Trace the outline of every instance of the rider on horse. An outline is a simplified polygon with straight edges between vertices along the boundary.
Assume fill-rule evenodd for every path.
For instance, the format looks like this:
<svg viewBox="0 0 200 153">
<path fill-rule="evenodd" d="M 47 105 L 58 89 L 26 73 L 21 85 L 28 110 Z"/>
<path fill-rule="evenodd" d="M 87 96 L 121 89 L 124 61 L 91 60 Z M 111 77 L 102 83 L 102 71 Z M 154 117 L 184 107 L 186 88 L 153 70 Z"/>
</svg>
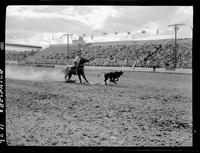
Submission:
<svg viewBox="0 0 200 153">
<path fill-rule="evenodd" d="M 86 78 L 84 72 L 84 63 L 89 62 L 89 60 L 81 57 L 80 54 L 81 56 L 81 51 L 78 51 L 77 54 L 76 58 L 73 60 L 73 64 L 70 67 L 66 66 L 65 69 L 65 77 L 64 77 L 66 81 L 70 80 L 71 76 L 74 75 L 78 75 L 80 82 L 81 83 L 82 83 L 81 79 L 81 75 L 84 78 L 87 83 L 89 83 Z M 68 80 L 67 78 L 68 76 Z"/>
<path fill-rule="evenodd" d="M 79 62 L 80 62 L 81 58 L 80 55 L 82 54 L 79 52 L 77 52 L 77 55 L 73 61 L 73 65 L 72 63 L 71 67 L 73 70 L 77 70 Z"/>
</svg>

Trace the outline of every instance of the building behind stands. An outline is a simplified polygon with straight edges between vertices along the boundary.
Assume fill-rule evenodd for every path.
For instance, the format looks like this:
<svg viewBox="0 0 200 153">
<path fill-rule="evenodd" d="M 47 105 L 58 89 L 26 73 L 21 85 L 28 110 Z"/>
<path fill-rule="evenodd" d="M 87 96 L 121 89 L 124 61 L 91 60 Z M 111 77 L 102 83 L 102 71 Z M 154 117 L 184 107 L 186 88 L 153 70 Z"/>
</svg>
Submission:
<svg viewBox="0 0 200 153">
<path fill-rule="evenodd" d="M 83 41 L 83 37 L 79 36 L 79 39 L 75 40 L 72 40 L 72 44 L 75 45 L 85 45 L 86 44 L 84 40 Z"/>
</svg>

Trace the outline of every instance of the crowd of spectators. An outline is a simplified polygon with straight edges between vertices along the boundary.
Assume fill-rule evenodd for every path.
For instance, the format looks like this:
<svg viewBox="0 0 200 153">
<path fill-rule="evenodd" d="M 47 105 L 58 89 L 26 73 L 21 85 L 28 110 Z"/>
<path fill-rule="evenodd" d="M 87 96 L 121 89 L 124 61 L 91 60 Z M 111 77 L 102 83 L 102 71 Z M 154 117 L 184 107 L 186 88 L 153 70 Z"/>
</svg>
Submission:
<svg viewBox="0 0 200 153">
<path fill-rule="evenodd" d="M 6 62 L 7 61 L 19 61 L 19 62 L 24 60 L 28 57 L 35 55 L 37 53 L 38 53 L 39 50 L 25 51 L 12 51 L 6 50 L 5 55 Z"/>
<path fill-rule="evenodd" d="M 105 46 L 101 45 L 97 46 L 89 45 L 82 48 L 82 56 L 90 60 L 91 61 L 85 65 L 94 66 L 131 66 L 137 61 L 135 66 L 142 67 L 140 66 L 153 67 L 156 63 L 156 67 L 173 67 L 175 63 L 174 46 L 174 43 L 161 43 L 156 44 L 148 43 L 140 44 L 118 45 L 109 45 Z M 73 60 L 76 56 L 76 52 L 81 49 L 79 47 L 75 48 L 70 48 L 69 55 L 67 52 L 67 48 L 62 48 L 62 49 L 54 47 L 55 48 L 50 47 L 40 52 L 34 51 L 36 52 L 6 52 L 6 60 L 14 60 L 23 61 L 28 64 L 38 63 L 39 64 L 56 64 L 61 65 L 72 64 Z M 192 46 L 191 42 L 179 42 L 177 45 L 177 62 L 176 66 L 179 68 L 192 68 Z"/>
</svg>

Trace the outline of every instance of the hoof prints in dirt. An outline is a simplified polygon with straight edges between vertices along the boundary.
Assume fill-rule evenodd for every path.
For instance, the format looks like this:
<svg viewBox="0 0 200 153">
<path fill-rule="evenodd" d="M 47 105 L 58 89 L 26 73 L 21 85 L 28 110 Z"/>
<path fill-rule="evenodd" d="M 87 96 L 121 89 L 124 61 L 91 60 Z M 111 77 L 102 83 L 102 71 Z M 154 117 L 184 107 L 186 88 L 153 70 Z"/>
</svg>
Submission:
<svg viewBox="0 0 200 153">
<path fill-rule="evenodd" d="M 60 98 L 60 95 L 52 93 L 34 93 L 33 98 L 34 99 L 40 100 L 49 99 L 56 99 Z"/>
<path fill-rule="evenodd" d="M 151 122 L 152 124 L 152 125 L 160 129 L 161 131 L 161 129 L 163 130 L 170 131 L 184 129 L 191 129 L 191 127 L 188 123 L 177 120 L 168 120 L 170 119 L 163 120 L 159 120 L 155 118 L 154 119 L 153 118 Z"/>
<path fill-rule="evenodd" d="M 50 82 L 40 83 L 13 80 L 9 82 L 8 79 L 6 91 L 7 109 L 6 113 L 7 121 L 7 139 L 10 145 L 27 145 L 70 146 L 75 146 L 79 145 L 84 146 L 157 146 L 183 146 L 192 144 L 192 116 L 191 107 L 192 101 L 190 97 L 185 96 L 185 93 L 179 96 L 179 91 L 174 90 L 167 88 L 154 87 L 148 88 L 148 87 L 138 83 L 131 87 L 129 86 L 123 87 L 124 83 L 117 85 L 110 86 L 94 85 L 81 85 L 80 83 L 70 84 Z M 182 101 L 189 101 L 186 103 Z M 162 102 L 166 100 L 168 102 Z"/>
</svg>

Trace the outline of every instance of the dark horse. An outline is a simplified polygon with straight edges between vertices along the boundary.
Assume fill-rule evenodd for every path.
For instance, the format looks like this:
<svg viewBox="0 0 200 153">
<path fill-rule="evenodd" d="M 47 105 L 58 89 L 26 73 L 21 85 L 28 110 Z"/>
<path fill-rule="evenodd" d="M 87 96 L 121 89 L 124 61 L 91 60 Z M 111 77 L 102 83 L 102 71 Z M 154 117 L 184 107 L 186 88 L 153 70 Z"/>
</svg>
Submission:
<svg viewBox="0 0 200 153">
<path fill-rule="evenodd" d="M 82 83 L 81 78 L 81 76 L 84 78 L 87 83 L 89 83 L 85 76 L 84 71 L 84 63 L 89 62 L 89 60 L 87 59 L 83 59 L 85 58 L 80 57 L 80 60 L 78 64 L 77 62 L 77 66 L 70 67 L 66 67 L 64 73 L 65 71 L 65 81 L 70 80 L 71 76 L 74 75 L 78 75 L 78 77 L 80 81 L 80 83 Z M 66 79 L 67 77 L 68 75 L 68 79 Z"/>
</svg>

